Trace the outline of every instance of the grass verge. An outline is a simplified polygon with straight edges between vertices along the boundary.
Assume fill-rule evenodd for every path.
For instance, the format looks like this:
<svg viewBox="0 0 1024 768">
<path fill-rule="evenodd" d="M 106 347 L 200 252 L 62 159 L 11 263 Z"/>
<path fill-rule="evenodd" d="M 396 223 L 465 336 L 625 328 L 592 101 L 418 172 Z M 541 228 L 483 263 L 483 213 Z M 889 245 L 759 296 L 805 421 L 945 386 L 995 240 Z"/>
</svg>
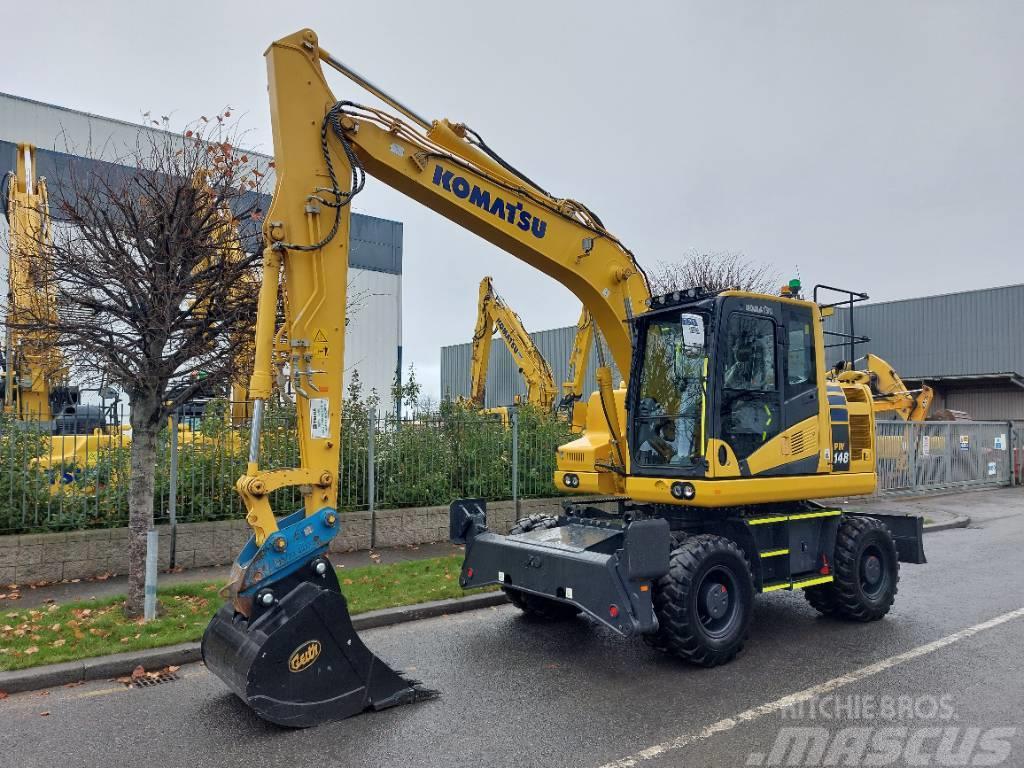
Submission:
<svg viewBox="0 0 1024 768">
<path fill-rule="evenodd" d="M 158 591 L 162 611 L 156 620 L 146 623 L 125 618 L 122 609 L 124 596 L 63 604 L 51 604 L 33 609 L 0 611 L 0 670 L 13 670 L 127 651 L 151 648 L 199 640 L 209 620 L 223 602 L 218 593 L 221 583 L 178 584 Z M 488 589 L 465 591 L 458 584 L 462 555 L 337 570 L 352 615 L 379 609 L 458 597 Z"/>
</svg>

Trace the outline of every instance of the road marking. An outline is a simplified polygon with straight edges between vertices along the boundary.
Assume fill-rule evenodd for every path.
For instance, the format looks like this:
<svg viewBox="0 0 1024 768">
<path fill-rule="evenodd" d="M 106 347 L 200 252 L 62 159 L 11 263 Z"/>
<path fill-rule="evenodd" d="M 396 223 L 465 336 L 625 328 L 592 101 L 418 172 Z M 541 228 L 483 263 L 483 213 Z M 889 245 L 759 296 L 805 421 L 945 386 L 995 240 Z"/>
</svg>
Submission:
<svg viewBox="0 0 1024 768">
<path fill-rule="evenodd" d="M 1015 619 L 1024 618 L 1024 607 L 995 617 L 989 620 L 963 629 L 941 638 L 795 693 L 741 712 L 731 717 L 722 719 L 699 730 L 647 748 L 634 754 L 603 765 L 599 768 L 632 768 L 642 762 L 659 757 L 667 753 L 707 739 L 717 734 L 732 730 L 740 725 L 786 709 L 798 704 L 875 675 L 899 665 L 932 653 Z"/>
</svg>

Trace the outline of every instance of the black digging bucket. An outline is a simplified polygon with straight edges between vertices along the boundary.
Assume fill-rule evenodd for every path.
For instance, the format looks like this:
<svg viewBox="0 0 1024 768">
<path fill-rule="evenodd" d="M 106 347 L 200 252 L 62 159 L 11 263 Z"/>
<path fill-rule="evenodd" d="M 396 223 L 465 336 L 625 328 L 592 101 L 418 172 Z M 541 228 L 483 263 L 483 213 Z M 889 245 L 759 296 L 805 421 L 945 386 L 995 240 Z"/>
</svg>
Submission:
<svg viewBox="0 0 1024 768">
<path fill-rule="evenodd" d="M 263 719 L 282 726 L 302 728 L 350 717 L 368 710 L 378 710 L 430 698 L 437 694 L 402 676 L 373 654 L 357 636 L 333 568 L 315 579 L 301 579 L 282 586 L 283 596 L 265 609 L 254 606 L 250 619 L 237 612 L 230 601 L 215 614 L 204 634 L 201 647 L 204 664 Z"/>
</svg>

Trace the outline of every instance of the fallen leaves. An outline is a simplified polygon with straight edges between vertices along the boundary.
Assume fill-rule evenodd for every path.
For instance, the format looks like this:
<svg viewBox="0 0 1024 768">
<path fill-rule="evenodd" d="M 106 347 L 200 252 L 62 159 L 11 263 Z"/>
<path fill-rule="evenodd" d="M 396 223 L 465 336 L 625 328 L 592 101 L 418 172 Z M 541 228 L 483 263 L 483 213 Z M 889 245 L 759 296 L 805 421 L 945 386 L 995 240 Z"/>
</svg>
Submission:
<svg viewBox="0 0 1024 768">
<path fill-rule="evenodd" d="M 9 697 L 9 695 L 6 691 L 0 690 L 0 701 Z"/>
<path fill-rule="evenodd" d="M 30 646 L 24 650 L 24 655 L 31 655 L 37 653 L 39 650 L 38 646 Z"/>
</svg>

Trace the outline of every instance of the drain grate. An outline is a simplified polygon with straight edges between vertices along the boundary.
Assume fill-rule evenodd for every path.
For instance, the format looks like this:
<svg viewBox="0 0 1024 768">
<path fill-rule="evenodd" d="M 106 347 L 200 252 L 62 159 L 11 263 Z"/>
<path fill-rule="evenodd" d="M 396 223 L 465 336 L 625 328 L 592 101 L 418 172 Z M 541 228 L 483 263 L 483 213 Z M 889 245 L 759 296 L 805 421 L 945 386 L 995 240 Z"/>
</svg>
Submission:
<svg viewBox="0 0 1024 768">
<path fill-rule="evenodd" d="M 180 679 L 176 673 L 163 672 L 153 675 L 148 674 L 133 680 L 127 684 L 129 688 L 145 688 L 175 681 Z"/>
</svg>

